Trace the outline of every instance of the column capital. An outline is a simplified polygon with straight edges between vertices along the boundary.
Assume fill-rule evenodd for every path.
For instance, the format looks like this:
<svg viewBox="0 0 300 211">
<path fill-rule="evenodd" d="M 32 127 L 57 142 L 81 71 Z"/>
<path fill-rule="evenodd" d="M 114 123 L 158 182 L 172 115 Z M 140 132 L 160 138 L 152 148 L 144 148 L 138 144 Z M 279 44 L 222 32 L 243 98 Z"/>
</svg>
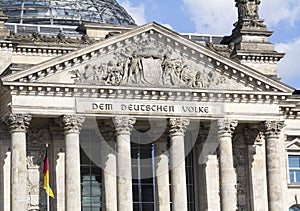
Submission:
<svg viewBox="0 0 300 211">
<path fill-rule="evenodd" d="M 264 124 L 264 132 L 266 137 L 277 137 L 279 136 L 281 131 L 285 125 L 284 122 L 285 121 L 266 121 L 262 124 Z"/>
<path fill-rule="evenodd" d="M 113 118 L 113 120 L 115 127 L 116 134 L 119 135 L 125 134 L 130 135 L 134 125 L 136 121 L 136 118 L 127 116 L 117 116 Z"/>
<path fill-rule="evenodd" d="M 85 120 L 86 119 L 82 116 L 66 115 L 65 114 L 62 118 L 63 128 L 64 126 L 64 132 L 65 134 L 70 133 L 79 133 Z"/>
<path fill-rule="evenodd" d="M 238 124 L 238 121 L 234 120 L 224 119 L 218 119 L 217 121 L 218 129 L 218 133 L 220 137 L 232 137 L 233 134 Z"/>
<path fill-rule="evenodd" d="M 190 122 L 189 119 L 177 118 L 170 118 L 168 122 L 169 130 L 169 135 L 170 137 L 175 136 L 184 136 L 186 129 Z"/>
<path fill-rule="evenodd" d="M 26 132 L 30 124 L 30 122 L 32 118 L 32 116 L 28 114 L 16 114 L 10 113 L 7 117 L 7 121 L 11 132 Z"/>
</svg>

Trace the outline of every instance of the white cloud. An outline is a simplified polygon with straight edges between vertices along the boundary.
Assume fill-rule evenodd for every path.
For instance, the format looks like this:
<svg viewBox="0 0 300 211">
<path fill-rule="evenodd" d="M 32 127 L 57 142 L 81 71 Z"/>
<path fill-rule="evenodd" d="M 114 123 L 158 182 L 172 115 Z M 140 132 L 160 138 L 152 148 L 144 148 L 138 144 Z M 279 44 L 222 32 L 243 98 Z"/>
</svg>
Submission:
<svg viewBox="0 0 300 211">
<path fill-rule="evenodd" d="M 120 5 L 130 14 L 135 21 L 137 25 L 142 25 L 146 23 L 145 12 L 145 6 L 144 4 L 140 4 L 137 6 L 133 6 L 131 2 L 128 0 L 122 0 L 124 1 L 119 1 Z"/>
<path fill-rule="evenodd" d="M 286 54 L 284 58 L 279 62 L 278 67 L 278 73 L 279 77 L 283 78 L 283 81 L 287 83 L 297 87 L 298 88 L 300 88 L 300 81 L 299 83 L 300 75 L 300 62 L 299 58 L 300 52 L 300 37 L 298 37 L 298 38 L 288 43 L 281 43 L 277 45 L 276 46 L 276 50 L 280 52 L 285 52 Z"/>
<path fill-rule="evenodd" d="M 191 15 L 191 19 L 195 24 L 197 33 L 224 34 L 231 34 L 231 31 L 233 28 L 232 24 L 237 21 L 237 9 L 235 6 L 235 0 L 213 0 L 209 1 L 195 0 L 182 0 L 187 7 Z M 260 6 L 260 18 L 265 19 L 268 26 L 275 26 L 281 21 L 292 26 L 296 23 L 295 22 L 300 20 L 300 0 L 263 0 Z"/>
<path fill-rule="evenodd" d="M 196 33 L 223 34 L 231 34 L 231 31 L 233 28 L 232 24 L 236 21 L 237 11 L 234 5 L 234 0 L 213 0 L 209 1 L 195 0 L 182 0 L 187 7 L 191 15 L 191 18 L 194 23 L 196 27 Z"/>
<path fill-rule="evenodd" d="M 269 26 L 276 26 L 280 22 L 282 21 L 292 26 L 296 23 L 295 22 L 300 20 L 300 15 L 299 17 L 300 9 L 300 1 L 298 0 L 263 0 L 261 4 L 260 13 L 260 17 L 266 20 L 266 24 Z"/>
</svg>

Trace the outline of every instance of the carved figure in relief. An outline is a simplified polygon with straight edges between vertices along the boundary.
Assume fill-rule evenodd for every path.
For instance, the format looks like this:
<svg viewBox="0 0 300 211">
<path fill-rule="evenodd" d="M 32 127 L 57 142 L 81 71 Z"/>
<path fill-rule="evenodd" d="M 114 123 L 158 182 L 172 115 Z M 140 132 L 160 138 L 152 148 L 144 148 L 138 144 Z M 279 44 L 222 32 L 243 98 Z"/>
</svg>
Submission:
<svg viewBox="0 0 300 211">
<path fill-rule="evenodd" d="M 197 83 L 197 76 L 199 72 L 196 72 L 192 70 L 186 65 L 185 64 L 182 68 L 181 72 L 181 76 L 180 78 L 190 87 L 195 87 Z"/>
<path fill-rule="evenodd" d="M 182 62 L 178 59 L 172 59 L 169 55 L 165 54 L 161 65 L 163 72 L 162 77 L 163 85 L 178 85 L 180 84 L 180 80 L 182 68 Z"/>
<path fill-rule="evenodd" d="M 111 63 L 113 62 L 109 62 L 107 66 L 107 73 L 105 78 L 106 84 L 115 85 L 119 85 L 121 82 L 123 77 L 122 77 L 124 73 L 122 64 L 119 62 L 116 64 Z"/>
<path fill-rule="evenodd" d="M 74 75 L 75 83 L 88 83 L 119 86 L 117 85 L 131 85 L 142 84 L 150 86 L 159 86 L 161 85 L 173 87 L 172 86 L 204 88 L 215 88 L 216 86 L 225 82 L 225 78 L 210 67 L 206 67 L 203 63 L 200 64 L 193 60 L 170 48 L 163 46 L 154 39 L 146 37 L 140 43 L 140 45 L 133 44 L 118 48 L 118 50 L 111 55 L 107 55 L 98 60 L 93 60 L 94 63 L 88 64 L 71 71 Z M 247 2 L 250 0 L 236 0 L 236 3 Z M 100 59 L 101 63 L 97 63 Z"/>
<path fill-rule="evenodd" d="M 134 51 L 132 57 L 129 58 L 128 65 L 128 73 L 127 82 L 138 84 L 136 83 L 150 83 L 145 79 L 143 66 L 142 61 L 142 57 L 137 55 L 136 51 L 135 53 Z"/>
</svg>

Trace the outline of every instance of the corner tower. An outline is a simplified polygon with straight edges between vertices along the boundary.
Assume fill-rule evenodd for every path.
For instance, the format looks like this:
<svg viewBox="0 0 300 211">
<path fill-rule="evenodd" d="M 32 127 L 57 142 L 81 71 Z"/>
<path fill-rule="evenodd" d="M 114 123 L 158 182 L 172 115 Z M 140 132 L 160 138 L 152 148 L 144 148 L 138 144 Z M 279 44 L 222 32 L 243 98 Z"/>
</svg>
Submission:
<svg viewBox="0 0 300 211">
<path fill-rule="evenodd" d="M 269 37 L 271 36 L 273 32 L 267 29 L 266 25 L 264 24 L 264 20 L 259 18 L 259 8 L 261 1 L 259 0 L 235 0 L 238 11 L 238 21 L 234 24 L 234 28 L 231 35 L 223 38 L 222 44 L 232 45 L 234 47 L 231 53 L 231 58 L 238 60 L 243 64 L 252 68 L 274 79 L 277 79 L 277 64 L 280 59 L 284 57 L 284 53 L 275 52 L 275 45 L 269 41 Z"/>
</svg>

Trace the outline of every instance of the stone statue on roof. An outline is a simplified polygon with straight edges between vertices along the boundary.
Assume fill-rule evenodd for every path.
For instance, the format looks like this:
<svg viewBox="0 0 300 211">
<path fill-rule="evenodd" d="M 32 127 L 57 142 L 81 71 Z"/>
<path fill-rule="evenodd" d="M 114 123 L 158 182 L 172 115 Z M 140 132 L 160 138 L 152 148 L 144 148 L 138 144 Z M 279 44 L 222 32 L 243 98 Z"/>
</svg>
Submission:
<svg viewBox="0 0 300 211">
<path fill-rule="evenodd" d="M 258 13 L 259 5 L 262 2 L 259 0 L 235 0 L 236 4 L 235 6 L 238 8 L 238 17 L 239 21 L 246 19 L 258 19 L 259 17 Z"/>
</svg>

